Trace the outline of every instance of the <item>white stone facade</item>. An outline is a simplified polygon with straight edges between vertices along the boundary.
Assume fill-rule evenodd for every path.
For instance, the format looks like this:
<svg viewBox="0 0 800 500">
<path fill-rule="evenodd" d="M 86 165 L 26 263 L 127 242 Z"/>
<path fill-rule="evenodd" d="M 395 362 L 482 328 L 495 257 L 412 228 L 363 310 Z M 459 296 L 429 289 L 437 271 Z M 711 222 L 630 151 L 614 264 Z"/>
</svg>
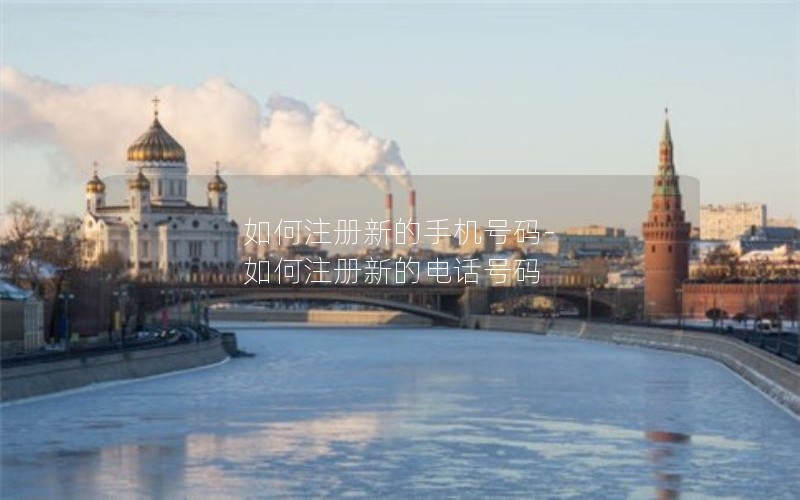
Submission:
<svg viewBox="0 0 800 500">
<path fill-rule="evenodd" d="M 82 228 L 85 245 L 83 256 L 85 266 L 99 265 L 106 255 L 117 253 L 127 265 L 130 278 L 188 281 L 200 276 L 220 277 L 234 273 L 238 262 L 238 226 L 228 215 L 227 186 L 218 174 L 208 183 L 207 198 L 200 206 L 187 201 L 187 179 L 188 169 L 182 148 L 166 132 L 160 125 L 156 116 L 153 125 L 128 151 L 131 176 L 129 180 L 126 198 L 110 205 L 106 202 L 105 184 L 96 176 L 86 185 L 86 207 Z"/>
</svg>

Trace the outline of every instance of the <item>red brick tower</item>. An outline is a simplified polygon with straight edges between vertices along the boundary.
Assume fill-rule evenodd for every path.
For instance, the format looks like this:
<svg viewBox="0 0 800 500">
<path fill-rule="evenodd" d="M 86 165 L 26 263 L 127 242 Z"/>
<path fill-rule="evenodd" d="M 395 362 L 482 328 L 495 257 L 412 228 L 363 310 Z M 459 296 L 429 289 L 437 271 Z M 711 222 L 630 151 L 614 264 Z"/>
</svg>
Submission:
<svg viewBox="0 0 800 500">
<path fill-rule="evenodd" d="M 688 264 L 690 224 L 686 222 L 682 205 L 678 179 L 673 162 L 673 146 L 668 116 L 666 116 L 660 147 L 658 172 L 655 177 L 650 209 L 647 220 L 643 224 L 645 280 L 644 284 L 645 316 L 652 318 L 678 317 L 680 313 L 679 291 L 688 274 Z"/>
</svg>

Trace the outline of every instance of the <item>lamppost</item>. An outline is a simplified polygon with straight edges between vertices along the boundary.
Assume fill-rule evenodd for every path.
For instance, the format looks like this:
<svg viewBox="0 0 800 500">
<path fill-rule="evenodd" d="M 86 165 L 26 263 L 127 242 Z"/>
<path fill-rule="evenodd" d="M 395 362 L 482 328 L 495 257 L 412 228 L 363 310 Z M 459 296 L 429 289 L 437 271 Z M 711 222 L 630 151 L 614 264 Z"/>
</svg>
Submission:
<svg viewBox="0 0 800 500">
<path fill-rule="evenodd" d="M 592 309 L 592 296 L 593 290 L 591 286 L 587 286 L 586 292 L 587 294 L 587 322 L 591 321 Z"/>
<path fill-rule="evenodd" d="M 68 307 L 69 301 L 75 298 L 74 294 L 70 293 L 60 293 L 58 297 L 62 302 L 62 342 L 64 350 L 68 351 L 71 346 L 71 341 L 70 337 L 71 331 Z"/>
<path fill-rule="evenodd" d="M 682 329 L 683 323 L 683 292 L 682 288 L 677 288 L 675 291 L 677 295 L 678 303 L 678 327 Z"/>
<path fill-rule="evenodd" d="M 183 298 L 183 291 L 184 290 L 180 289 L 175 292 L 174 302 L 177 307 L 178 313 L 178 323 L 181 324 L 183 323 L 183 311 L 182 313 L 183 306 L 182 302 Z"/>
<path fill-rule="evenodd" d="M 196 321 L 199 325 L 200 321 L 200 313 L 201 309 L 200 305 L 203 304 L 204 317 L 203 321 L 207 327 L 208 326 L 207 305 L 205 305 L 205 301 L 207 301 L 210 297 L 210 290 L 200 290 L 199 295 L 200 302 L 198 305 L 196 315 Z"/>
<path fill-rule="evenodd" d="M 198 305 L 197 299 L 199 292 L 193 289 L 191 291 L 191 310 L 190 308 L 191 317 L 190 322 L 195 325 L 199 324 Z"/>
<path fill-rule="evenodd" d="M 124 345 L 124 330 L 126 321 L 122 321 L 124 313 L 122 308 L 123 302 L 127 307 L 127 301 L 122 299 L 127 298 L 128 292 L 121 288 L 120 289 L 113 291 L 112 294 L 115 299 L 116 304 L 115 319 L 114 323 L 116 329 L 120 330 L 120 346 Z"/>
<path fill-rule="evenodd" d="M 173 295 L 173 290 L 161 290 L 160 293 L 164 300 L 164 306 L 162 316 L 162 327 L 165 329 L 169 327 L 169 311 L 170 299 Z"/>
</svg>

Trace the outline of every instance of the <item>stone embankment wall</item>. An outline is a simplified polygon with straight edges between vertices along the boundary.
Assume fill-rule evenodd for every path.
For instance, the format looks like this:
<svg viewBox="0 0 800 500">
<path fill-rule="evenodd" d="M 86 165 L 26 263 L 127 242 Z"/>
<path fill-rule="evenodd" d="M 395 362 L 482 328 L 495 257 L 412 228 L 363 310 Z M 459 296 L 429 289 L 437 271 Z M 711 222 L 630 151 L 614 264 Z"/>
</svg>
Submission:
<svg viewBox="0 0 800 500">
<path fill-rule="evenodd" d="M 368 326 L 377 325 L 428 326 L 432 324 L 431 320 L 399 311 L 358 311 L 315 309 L 304 311 L 275 311 L 252 309 L 213 309 L 208 312 L 211 321 L 300 322 L 319 324 L 352 325 L 364 325 Z"/>
<path fill-rule="evenodd" d="M 720 362 L 795 414 L 800 416 L 800 365 L 791 362 L 738 340 L 710 333 L 605 323 L 589 323 L 572 319 L 517 318 L 498 316 L 470 316 L 466 325 L 472 328 L 560 335 L 592 340 L 667 350 L 706 357 Z"/>
<path fill-rule="evenodd" d="M 26 398 L 78 388 L 104 382 L 139 378 L 204 366 L 223 361 L 227 356 L 220 338 L 214 338 L 203 342 L 105 354 L 52 362 L 45 362 L 0 369 L 0 401 L 8 401 Z"/>
</svg>

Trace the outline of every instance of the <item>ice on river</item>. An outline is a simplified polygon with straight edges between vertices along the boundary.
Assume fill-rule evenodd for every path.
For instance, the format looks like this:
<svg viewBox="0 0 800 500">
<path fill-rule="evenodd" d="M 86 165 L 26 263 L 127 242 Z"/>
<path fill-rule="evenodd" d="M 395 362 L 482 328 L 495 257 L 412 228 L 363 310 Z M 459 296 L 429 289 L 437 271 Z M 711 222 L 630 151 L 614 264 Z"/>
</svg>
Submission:
<svg viewBox="0 0 800 500">
<path fill-rule="evenodd" d="M 517 497 L 648 498 L 679 491 L 684 497 L 795 498 L 800 488 L 800 422 L 716 362 L 684 355 L 556 337 L 448 329 L 255 328 L 242 324 L 238 343 L 258 355 L 205 369 L 2 407 L 2 498 L 258 498 L 279 496 L 454 497 Z"/>
</svg>

